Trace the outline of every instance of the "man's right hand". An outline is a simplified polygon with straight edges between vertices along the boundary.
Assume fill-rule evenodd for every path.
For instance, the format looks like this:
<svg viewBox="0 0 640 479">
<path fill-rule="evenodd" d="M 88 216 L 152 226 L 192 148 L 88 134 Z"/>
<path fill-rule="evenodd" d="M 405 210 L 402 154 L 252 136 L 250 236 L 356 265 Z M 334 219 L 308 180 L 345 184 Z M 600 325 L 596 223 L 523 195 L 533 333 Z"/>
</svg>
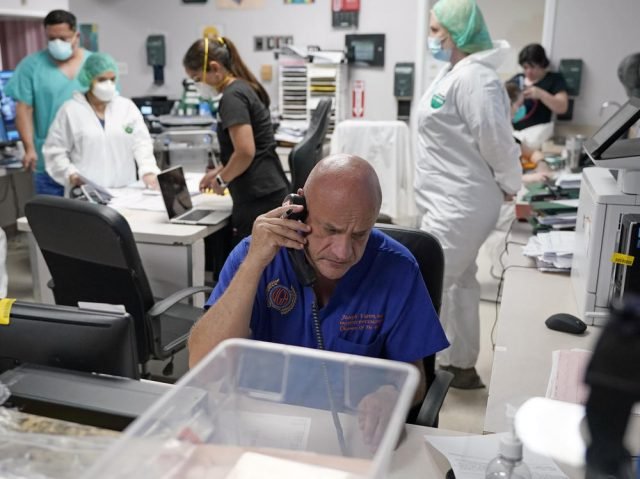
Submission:
<svg viewBox="0 0 640 479">
<path fill-rule="evenodd" d="M 77 173 L 72 173 L 69 177 L 69 182 L 72 187 L 80 186 L 84 184 L 84 183 L 81 178 Z"/>
<path fill-rule="evenodd" d="M 37 153 L 33 150 L 26 150 L 22 159 L 22 163 L 25 170 L 30 171 L 34 171 L 36 166 L 37 160 Z"/>
<path fill-rule="evenodd" d="M 311 230 L 310 226 L 295 220 L 283 218 L 288 212 L 299 212 L 303 210 L 303 205 L 285 205 L 270 211 L 260 216 L 255 220 L 252 231 L 252 239 L 247 258 L 255 262 L 264 269 L 272 260 L 281 247 L 299 249 L 303 249 L 307 241 L 305 237 Z"/>
</svg>

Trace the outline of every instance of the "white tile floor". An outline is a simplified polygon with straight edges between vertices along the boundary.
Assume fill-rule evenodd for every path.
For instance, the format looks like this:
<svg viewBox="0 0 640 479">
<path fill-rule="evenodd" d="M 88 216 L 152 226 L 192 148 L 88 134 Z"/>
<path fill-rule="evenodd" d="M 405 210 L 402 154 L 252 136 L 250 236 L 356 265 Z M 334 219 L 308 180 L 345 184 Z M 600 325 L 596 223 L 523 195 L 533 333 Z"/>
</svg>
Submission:
<svg viewBox="0 0 640 479">
<path fill-rule="evenodd" d="M 449 391 L 440 416 L 440 428 L 477 433 L 481 433 L 483 429 L 484 417 L 488 395 L 487 389 L 466 391 L 451 388 Z M 482 298 L 493 302 L 482 301 L 480 306 L 481 328 L 481 346 L 477 369 L 485 384 L 489 385 L 493 355 L 490 335 L 495 319 L 495 299 L 498 282 L 489 275 L 490 262 L 486 253 L 482 251 L 478 260 L 479 272 L 478 276 L 483 290 Z M 26 238 L 20 237 L 9 239 L 8 246 L 7 267 L 9 278 L 8 296 L 33 302 L 32 284 Z"/>
</svg>

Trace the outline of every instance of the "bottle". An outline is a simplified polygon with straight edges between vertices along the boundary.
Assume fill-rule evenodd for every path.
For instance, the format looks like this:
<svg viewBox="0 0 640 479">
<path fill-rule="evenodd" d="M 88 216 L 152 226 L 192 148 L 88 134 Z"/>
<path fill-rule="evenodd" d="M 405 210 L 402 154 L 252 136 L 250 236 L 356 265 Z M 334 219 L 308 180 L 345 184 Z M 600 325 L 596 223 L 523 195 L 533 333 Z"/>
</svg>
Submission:
<svg viewBox="0 0 640 479">
<path fill-rule="evenodd" d="M 531 473 L 528 467 L 523 461 L 523 447 L 522 443 L 515 433 L 512 414 L 508 414 L 511 423 L 510 434 L 501 437 L 498 456 L 489 462 L 485 475 L 485 479 L 532 479 Z"/>
</svg>

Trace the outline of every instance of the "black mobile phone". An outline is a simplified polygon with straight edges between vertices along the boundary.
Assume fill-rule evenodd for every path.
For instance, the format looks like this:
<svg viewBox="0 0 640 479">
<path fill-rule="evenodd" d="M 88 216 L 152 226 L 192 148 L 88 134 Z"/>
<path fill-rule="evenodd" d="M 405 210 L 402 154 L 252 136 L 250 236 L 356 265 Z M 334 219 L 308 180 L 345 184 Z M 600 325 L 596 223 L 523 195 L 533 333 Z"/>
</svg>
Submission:
<svg viewBox="0 0 640 479">
<path fill-rule="evenodd" d="M 305 286 L 312 286 L 316 280 L 316 275 L 315 271 L 308 261 L 305 254 L 304 250 L 299 250 L 291 248 L 286 248 L 291 260 L 296 275 L 299 281 Z M 283 201 L 283 205 L 302 205 L 303 209 L 299 212 L 293 212 L 284 215 L 284 217 L 302 222 L 306 220 L 307 215 L 306 202 L 303 196 L 295 194 L 288 194 Z"/>
</svg>

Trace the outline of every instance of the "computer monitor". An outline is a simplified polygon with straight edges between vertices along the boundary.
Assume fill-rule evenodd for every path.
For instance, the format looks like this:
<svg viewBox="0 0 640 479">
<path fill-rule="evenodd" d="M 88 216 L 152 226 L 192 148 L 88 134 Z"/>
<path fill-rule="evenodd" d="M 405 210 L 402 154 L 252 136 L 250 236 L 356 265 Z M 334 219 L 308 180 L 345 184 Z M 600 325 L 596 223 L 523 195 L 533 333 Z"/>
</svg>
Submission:
<svg viewBox="0 0 640 479">
<path fill-rule="evenodd" d="M 6 95 L 5 90 L 6 85 L 13 74 L 13 70 L 4 70 L 0 72 L 0 120 L 2 123 L 2 127 L 0 127 L 0 143 L 7 143 L 19 141 L 20 137 L 16 127 L 16 103 L 12 98 Z"/>
<path fill-rule="evenodd" d="M 80 371 L 113 375 L 136 379 L 140 379 L 134 320 L 130 315 L 125 313 L 96 312 L 73 307 L 31 303 L 16 301 L 10 311 L 9 324 L 0 326 L 0 373 L 21 364 L 28 363 Z"/>
<path fill-rule="evenodd" d="M 140 110 L 143 116 L 153 115 L 157 116 L 169 114 L 176 100 L 169 100 L 167 96 L 147 96 L 145 97 L 133 97 L 132 100 Z"/>
<path fill-rule="evenodd" d="M 620 158 L 620 155 L 627 153 L 629 143 L 624 142 L 619 145 L 624 148 L 615 148 L 620 150 L 619 152 L 613 151 L 608 151 L 624 134 L 628 129 L 640 119 L 640 99 L 632 97 L 618 111 L 601 126 L 585 144 L 585 147 L 588 153 L 594 161 Z"/>
</svg>

